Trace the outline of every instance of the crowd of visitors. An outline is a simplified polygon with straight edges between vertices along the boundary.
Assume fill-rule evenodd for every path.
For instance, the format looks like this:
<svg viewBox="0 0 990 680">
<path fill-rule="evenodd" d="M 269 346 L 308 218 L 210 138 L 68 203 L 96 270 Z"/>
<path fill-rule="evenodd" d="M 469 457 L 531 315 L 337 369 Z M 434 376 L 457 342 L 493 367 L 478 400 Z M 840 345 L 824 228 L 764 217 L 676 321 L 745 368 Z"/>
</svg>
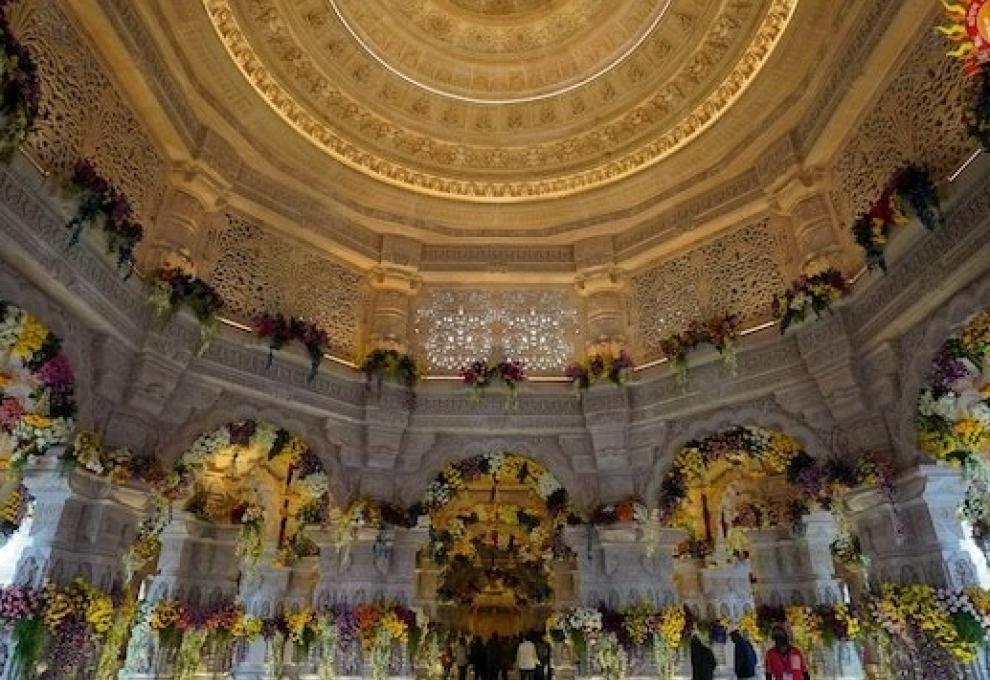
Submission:
<svg viewBox="0 0 990 680">
<path fill-rule="evenodd" d="M 542 634 L 532 633 L 526 635 L 504 636 L 494 635 L 485 640 L 479 637 L 459 636 L 449 641 L 443 655 L 446 680 L 451 680 L 452 671 L 456 668 L 457 680 L 475 680 L 508 680 L 510 670 L 517 669 L 519 680 L 552 680 L 552 671 L 550 647 Z"/>
</svg>

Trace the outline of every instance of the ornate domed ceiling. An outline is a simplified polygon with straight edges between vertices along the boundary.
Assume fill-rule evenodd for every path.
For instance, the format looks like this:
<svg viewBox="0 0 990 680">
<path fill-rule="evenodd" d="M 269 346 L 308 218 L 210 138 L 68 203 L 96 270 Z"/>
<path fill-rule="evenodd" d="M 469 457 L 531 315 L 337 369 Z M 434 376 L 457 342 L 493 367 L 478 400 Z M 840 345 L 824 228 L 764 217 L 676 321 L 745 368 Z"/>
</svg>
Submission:
<svg viewBox="0 0 990 680">
<path fill-rule="evenodd" d="M 408 189 L 452 198 L 486 201 L 540 199 L 583 191 L 620 179 L 666 157 L 713 125 L 747 88 L 773 53 L 797 6 L 797 0 L 754 0 L 750 2 L 703 2 L 693 0 L 203 0 L 213 25 L 231 58 L 264 101 L 301 135 L 333 158 L 371 176 Z"/>
</svg>

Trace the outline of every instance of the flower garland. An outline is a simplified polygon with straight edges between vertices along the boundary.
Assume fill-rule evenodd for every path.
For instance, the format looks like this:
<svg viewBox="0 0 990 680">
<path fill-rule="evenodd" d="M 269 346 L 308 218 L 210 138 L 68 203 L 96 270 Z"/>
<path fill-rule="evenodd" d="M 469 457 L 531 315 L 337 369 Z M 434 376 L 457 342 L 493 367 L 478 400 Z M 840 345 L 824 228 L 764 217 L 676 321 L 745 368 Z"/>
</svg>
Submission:
<svg viewBox="0 0 990 680">
<path fill-rule="evenodd" d="M 106 238 L 107 252 L 115 255 L 118 268 L 124 268 L 128 277 L 133 269 L 134 252 L 144 233 L 142 225 L 135 221 L 133 209 L 126 195 L 101 175 L 91 161 L 83 159 L 77 162 L 70 180 L 72 187 L 81 195 L 76 213 L 66 226 L 70 233 L 70 246 L 78 243 L 83 229 L 101 218 L 101 227 Z"/>
<path fill-rule="evenodd" d="M 67 587 L 61 588 L 49 583 L 38 589 L 30 587 L 13 585 L 0 588 L 0 624 L 12 631 L 13 647 L 11 661 L 18 669 L 19 677 L 34 677 L 42 657 L 55 674 L 68 673 L 82 666 L 93 657 L 112 629 L 115 616 L 115 604 L 111 597 L 82 578 L 77 578 Z"/>
<path fill-rule="evenodd" d="M 455 498 L 464 488 L 467 483 L 484 476 L 492 477 L 498 483 L 511 482 L 525 485 L 545 502 L 551 516 L 567 515 L 570 511 L 570 502 L 566 491 L 551 473 L 539 463 L 515 454 L 498 452 L 482 454 L 448 463 L 434 481 L 428 486 L 423 501 L 426 510 L 430 512 L 438 510 Z"/>
<path fill-rule="evenodd" d="M 230 645 L 235 640 L 250 641 L 257 638 L 262 629 L 261 620 L 246 614 L 242 604 L 233 602 L 222 603 L 207 607 L 197 607 L 177 600 L 163 599 L 153 604 L 148 614 L 148 624 L 163 648 L 174 652 L 171 677 L 177 680 L 189 680 L 195 676 L 201 662 L 204 648 L 215 649 Z"/>
<path fill-rule="evenodd" d="M 0 504 L 0 546 L 5 545 L 8 540 L 20 527 L 27 514 L 32 498 L 24 485 L 19 483 Z"/>
<path fill-rule="evenodd" d="M 203 353 L 219 329 L 218 315 L 224 305 L 221 296 L 206 282 L 177 268 L 161 268 L 154 273 L 149 284 L 150 291 L 148 301 L 152 308 L 159 327 L 164 328 L 180 308 L 184 306 L 188 308 L 200 323 L 201 336 L 198 353 Z"/>
<path fill-rule="evenodd" d="M 675 672 L 677 650 L 682 646 L 687 620 L 683 608 L 671 606 L 665 608 L 651 617 L 650 624 L 653 642 L 652 646 L 654 661 L 660 680 L 672 680 Z"/>
<path fill-rule="evenodd" d="M 34 125 L 39 113 L 40 103 L 40 85 L 36 65 L 29 52 L 14 36 L 6 16 L 5 8 L 0 5 L 0 94 L 0 114 L 4 119 L 0 132 L 0 159 L 9 160 L 15 151 L 24 141 Z"/>
<path fill-rule="evenodd" d="M 115 484 L 122 484 L 132 480 L 140 480 L 153 483 L 162 479 L 164 475 L 160 462 L 156 457 L 149 455 L 139 455 L 127 448 L 108 449 L 104 447 L 98 434 L 87 429 L 78 433 L 63 455 L 62 460 L 72 463 L 95 475 L 108 478 Z"/>
<path fill-rule="evenodd" d="M 864 250 L 868 268 L 886 270 L 885 249 L 894 227 L 906 224 L 915 216 L 927 230 L 934 231 L 941 227 L 943 220 L 937 190 L 927 170 L 916 165 L 910 165 L 896 172 L 872 208 L 865 214 L 858 217 L 852 227 L 854 239 Z"/>
<path fill-rule="evenodd" d="M 381 529 L 390 527 L 411 528 L 417 525 L 418 517 L 414 511 L 403 508 L 393 503 L 385 502 L 366 497 L 362 497 L 352 502 L 344 512 L 341 518 L 341 526 L 349 530 L 364 527 L 371 527 Z"/>
<path fill-rule="evenodd" d="M 889 641 L 901 643 L 909 649 L 917 649 L 927 645 L 934 645 L 959 663 L 966 664 L 975 660 L 978 648 L 986 642 L 990 628 L 990 592 L 974 586 L 958 589 L 938 589 L 927 584 L 898 585 L 886 583 L 868 597 L 871 627 Z"/>
<path fill-rule="evenodd" d="M 285 462 L 290 481 L 287 495 L 298 500 L 295 512 L 287 518 L 287 526 L 297 525 L 295 530 L 281 536 L 280 555 L 287 543 L 300 544 L 305 540 L 300 534 L 303 521 L 313 513 L 313 508 L 326 507 L 329 491 L 329 480 L 322 463 L 299 436 L 265 422 L 248 420 L 230 423 L 213 432 L 201 435 L 167 475 L 154 486 L 152 514 L 141 525 L 134 542 L 124 556 L 125 569 L 132 574 L 149 564 L 157 552 L 161 533 L 168 521 L 171 501 L 189 496 L 210 461 L 222 451 L 232 446 L 240 446 L 261 451 L 268 463 Z M 240 556 L 247 558 L 249 565 L 256 564 L 261 554 L 260 541 L 264 521 L 263 510 L 252 502 L 246 501 L 233 507 L 229 519 L 241 528 L 236 549 Z M 189 509 L 195 509 L 195 493 L 190 500 Z"/>
<path fill-rule="evenodd" d="M 806 650 L 821 646 L 830 647 L 835 644 L 857 640 L 862 634 L 864 624 L 860 620 L 855 610 L 848 604 L 841 603 L 833 605 L 818 605 L 814 606 L 796 605 L 784 607 L 762 606 L 757 608 L 755 615 L 755 627 L 759 633 L 750 636 L 754 639 L 771 638 L 774 630 L 780 628 L 789 629 L 792 637 L 797 645 Z M 753 618 L 744 623 L 749 629 L 754 627 Z M 740 621 L 739 628 L 744 625 Z"/>
<path fill-rule="evenodd" d="M 286 343 L 295 340 L 304 345 L 310 358 L 311 369 L 306 381 L 312 382 L 317 374 L 328 344 L 327 333 L 314 324 L 296 317 L 287 318 L 281 314 L 275 314 L 264 312 L 254 316 L 251 321 L 252 329 L 257 336 L 268 341 L 269 350 L 267 367 L 271 366 L 273 360 L 274 352 L 282 349 Z"/>
<path fill-rule="evenodd" d="M 683 524 L 684 517 L 679 517 L 690 488 L 702 481 L 709 468 L 717 462 L 724 462 L 736 466 L 752 461 L 758 462 L 770 474 L 787 473 L 789 480 L 797 480 L 806 469 L 817 468 L 813 460 L 794 439 L 778 431 L 772 431 L 754 426 L 736 426 L 717 432 L 703 439 L 690 441 L 674 456 L 671 469 L 665 474 L 661 487 L 659 507 L 662 521 L 675 525 Z M 821 488 L 820 479 L 816 478 L 813 482 Z"/>
<path fill-rule="evenodd" d="M 401 353 L 393 349 L 375 349 L 368 353 L 360 362 L 358 370 L 366 375 L 366 381 L 369 386 L 373 380 L 376 381 L 379 389 L 385 379 L 393 380 L 412 390 L 423 376 L 414 359 L 410 354 Z"/>
<path fill-rule="evenodd" d="M 982 452 L 990 441 L 990 308 L 973 314 L 944 344 L 934 358 L 928 378 L 919 391 L 915 421 L 920 449 L 935 458 L 959 465 Z"/>
<path fill-rule="evenodd" d="M 75 425 L 74 419 L 77 409 L 74 397 L 74 375 L 68 360 L 61 352 L 61 340 L 47 329 L 37 317 L 6 301 L 0 299 L 0 432 L 6 433 L 12 440 L 13 448 L 10 464 L 15 471 L 26 462 L 29 456 L 43 454 L 53 447 L 67 443 L 71 432 Z"/>
<path fill-rule="evenodd" d="M 622 386 L 629 380 L 634 364 L 632 359 L 625 349 L 621 349 L 616 356 L 609 352 L 591 354 L 582 361 L 570 364 L 565 370 L 565 374 L 572 384 L 578 396 L 593 385 L 606 380 L 617 386 Z"/>
<path fill-rule="evenodd" d="M 471 389 L 472 399 L 477 402 L 488 388 L 492 386 L 496 381 L 500 381 L 508 390 L 508 396 L 506 402 L 506 408 L 515 408 L 518 400 L 517 393 L 519 384 L 527 380 L 524 363 L 518 360 L 503 360 L 496 362 L 489 359 L 476 360 L 461 370 L 461 376 L 464 383 Z"/>
<path fill-rule="evenodd" d="M 481 552 L 499 551 L 513 555 L 524 562 L 536 564 L 553 558 L 555 547 L 563 544 L 562 530 L 567 518 L 561 515 L 551 519 L 548 527 L 539 515 L 526 508 L 513 504 L 501 504 L 497 506 L 481 504 L 446 520 L 444 526 L 437 526 L 435 521 L 430 533 L 429 554 L 434 562 L 442 567 L 457 559 L 475 560 Z M 494 526 L 506 530 L 493 533 L 488 530 Z M 485 530 L 484 535 L 478 535 L 481 528 Z"/>
<path fill-rule="evenodd" d="M 705 321 L 692 321 L 687 330 L 665 337 L 660 343 L 661 349 L 666 357 L 670 360 L 679 384 L 686 384 L 688 372 L 688 354 L 701 345 L 707 343 L 713 345 L 721 356 L 723 364 L 730 374 L 734 374 L 737 366 L 735 341 L 738 336 L 739 317 L 734 314 L 716 315 Z"/>
<path fill-rule="evenodd" d="M 590 519 L 591 524 L 598 526 L 608 526 L 618 523 L 635 521 L 641 523 L 646 521 L 650 515 L 647 507 L 637 499 L 631 498 L 612 504 L 599 505 L 591 514 Z"/>
<path fill-rule="evenodd" d="M 788 290 L 776 296 L 772 302 L 772 315 L 780 324 L 780 332 L 782 336 L 791 325 L 804 320 L 811 310 L 820 319 L 823 311 L 830 311 L 833 304 L 849 294 L 850 289 L 842 273 L 836 269 L 830 268 L 817 274 L 798 277 Z"/>
</svg>

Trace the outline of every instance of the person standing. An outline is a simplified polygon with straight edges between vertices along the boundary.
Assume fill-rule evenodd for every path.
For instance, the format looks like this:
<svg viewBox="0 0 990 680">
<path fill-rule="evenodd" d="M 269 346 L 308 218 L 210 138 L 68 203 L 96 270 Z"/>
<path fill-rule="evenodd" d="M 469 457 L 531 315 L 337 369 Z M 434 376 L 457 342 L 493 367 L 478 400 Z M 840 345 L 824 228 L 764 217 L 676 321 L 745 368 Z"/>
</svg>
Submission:
<svg viewBox="0 0 990 680">
<path fill-rule="evenodd" d="M 459 636 L 454 646 L 453 655 L 458 674 L 458 680 L 467 680 L 468 667 L 469 663 L 469 652 L 468 647 L 464 638 Z"/>
<path fill-rule="evenodd" d="M 690 645 L 692 680 L 713 680 L 717 662 L 713 651 L 701 638 L 697 631 L 693 631 Z"/>
<path fill-rule="evenodd" d="M 552 651 L 544 633 L 537 635 L 534 643 L 539 663 L 536 674 L 536 680 L 551 680 L 551 659 Z"/>
<path fill-rule="evenodd" d="M 733 652 L 734 670 L 737 680 L 755 680 L 756 676 L 757 656 L 756 652 L 751 642 L 738 630 L 733 630 L 730 634 L 730 638 L 734 645 Z"/>
<path fill-rule="evenodd" d="M 773 634 L 774 646 L 766 653 L 766 680 L 810 680 L 810 675 L 804 655 L 801 650 L 791 644 L 787 632 L 781 629 L 776 629 Z"/>
<path fill-rule="evenodd" d="M 539 663 L 536 647 L 528 635 L 522 641 L 519 645 L 516 652 L 516 665 L 519 671 L 520 680 L 534 680 L 536 669 Z"/>
<path fill-rule="evenodd" d="M 474 680 L 487 680 L 485 668 L 486 656 L 484 645 L 479 636 L 475 636 L 471 643 L 469 651 L 469 660 L 474 669 Z"/>
</svg>

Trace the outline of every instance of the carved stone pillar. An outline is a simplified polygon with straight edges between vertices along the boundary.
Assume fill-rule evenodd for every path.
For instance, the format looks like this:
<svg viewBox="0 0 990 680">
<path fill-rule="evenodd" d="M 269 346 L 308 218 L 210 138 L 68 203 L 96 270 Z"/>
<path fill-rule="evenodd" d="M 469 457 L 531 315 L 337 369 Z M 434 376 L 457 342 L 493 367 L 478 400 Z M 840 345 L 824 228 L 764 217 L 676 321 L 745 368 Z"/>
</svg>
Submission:
<svg viewBox="0 0 990 680">
<path fill-rule="evenodd" d="M 288 567 L 275 566 L 276 551 L 273 546 L 265 550 L 260 560 L 258 568 L 254 574 L 242 580 L 240 586 L 240 599 L 244 602 L 247 613 L 264 618 L 273 616 L 280 611 L 294 611 L 309 605 L 312 601 L 316 579 L 317 557 L 301 558 L 296 564 Z M 264 639 L 260 638 L 249 644 L 232 669 L 232 677 L 236 680 L 280 680 L 274 676 L 270 658 L 269 646 Z M 297 674 L 304 669 L 307 659 L 292 658 L 291 644 L 284 647 L 286 655 L 285 660 Z"/>
<path fill-rule="evenodd" d="M 362 527 L 350 532 L 331 526 L 328 530 L 311 534 L 320 549 L 319 566 L 319 579 L 314 590 L 313 601 L 315 607 L 322 608 L 337 603 L 357 604 L 370 602 L 384 598 L 389 564 L 390 547 L 387 533 L 372 527 Z"/>
<path fill-rule="evenodd" d="M 565 530 L 565 540 L 577 556 L 577 581 L 576 598 L 582 605 L 593 607 L 604 603 L 611 607 L 634 604 L 646 600 L 657 606 L 672 604 L 677 600 L 673 576 L 673 551 L 686 534 L 682 530 L 662 528 L 653 520 L 643 524 L 631 522 L 620 523 L 607 527 L 570 527 Z"/>
<path fill-rule="evenodd" d="M 412 298 L 420 291 L 421 283 L 417 272 L 421 256 L 421 245 L 413 240 L 393 235 L 384 235 L 382 243 L 381 265 L 369 273 L 369 283 L 374 291 L 368 336 L 369 345 L 374 348 L 394 349 L 401 352 L 407 352 L 410 345 L 410 312 Z"/>
<path fill-rule="evenodd" d="M 982 557 L 965 531 L 956 513 L 965 487 L 960 470 L 944 465 L 922 465 L 907 471 L 898 478 L 895 506 L 891 506 L 875 489 L 855 490 L 846 495 L 846 502 L 851 511 L 851 518 L 870 562 L 871 579 L 878 582 L 919 583 L 955 587 L 977 583 L 979 570 L 987 566 L 974 561 Z"/>
<path fill-rule="evenodd" d="M 212 174 L 208 174 L 189 164 L 180 164 L 173 171 L 154 224 L 150 226 L 147 243 L 141 254 L 141 263 L 145 268 L 152 269 L 162 266 L 175 266 L 191 273 L 196 273 L 198 256 L 210 224 L 221 217 L 225 202 L 222 197 L 227 189 L 227 185 Z"/>
<path fill-rule="evenodd" d="M 841 270 L 855 265 L 844 252 L 838 237 L 837 224 L 828 196 L 828 188 L 825 174 L 819 170 L 798 169 L 772 190 L 772 201 L 781 213 L 792 221 L 798 258 L 798 273 L 813 274 L 833 266 Z"/>
<path fill-rule="evenodd" d="M 198 606 L 232 600 L 237 591 L 239 565 L 234 556 L 238 528 L 231 526 L 221 526 L 199 520 L 188 512 L 176 512 L 162 533 L 157 573 L 147 589 L 146 601 L 152 603 L 164 599 L 175 599 Z M 119 675 L 120 680 L 149 680 L 153 678 L 167 678 L 170 674 L 170 659 L 159 650 L 156 638 L 145 623 L 138 623 L 128 645 L 124 668 Z M 203 668 L 219 660 L 203 658 Z"/>
<path fill-rule="evenodd" d="M 626 311 L 625 282 L 614 263 L 614 250 L 611 237 L 598 237 L 579 242 L 575 247 L 575 255 L 578 272 L 576 287 L 580 295 L 585 299 L 586 319 L 586 345 L 589 352 L 616 350 L 626 342 L 628 335 L 628 323 Z"/>
<path fill-rule="evenodd" d="M 836 578 L 830 545 L 838 533 L 834 517 L 827 511 L 814 511 L 804 518 L 805 533 L 797 537 L 785 529 L 751 530 L 747 532 L 750 546 L 752 570 L 756 580 L 753 589 L 756 602 L 761 605 L 832 604 L 843 601 L 844 585 Z"/>
<path fill-rule="evenodd" d="M 581 403 L 595 458 L 600 497 L 603 502 L 618 501 L 634 494 L 636 480 L 631 473 L 631 463 L 628 446 L 630 408 L 628 392 L 609 383 L 594 386 L 585 393 Z"/>
<path fill-rule="evenodd" d="M 121 557 L 135 533 L 147 501 L 147 491 L 135 486 L 110 484 L 110 480 L 74 469 L 68 475 L 59 470 L 58 451 L 49 451 L 44 457 L 33 459 L 24 470 L 23 483 L 35 500 L 34 517 L 27 546 L 20 556 L 15 576 L 16 583 L 38 587 L 46 580 L 65 586 L 77 576 L 81 576 L 108 592 L 123 585 L 123 568 Z"/>
</svg>

